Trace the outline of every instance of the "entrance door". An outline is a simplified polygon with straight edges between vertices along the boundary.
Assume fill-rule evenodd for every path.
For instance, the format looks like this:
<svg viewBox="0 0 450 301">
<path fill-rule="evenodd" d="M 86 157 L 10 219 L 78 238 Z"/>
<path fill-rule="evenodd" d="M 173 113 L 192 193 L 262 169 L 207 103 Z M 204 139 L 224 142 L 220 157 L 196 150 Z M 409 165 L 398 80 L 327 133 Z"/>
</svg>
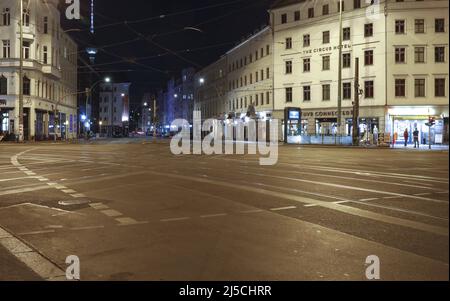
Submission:
<svg viewBox="0 0 450 301">
<path fill-rule="evenodd" d="M 30 108 L 24 108 L 23 118 L 24 128 L 24 140 L 28 141 L 29 139 L 30 141 L 29 133 L 30 135 Z"/>
</svg>

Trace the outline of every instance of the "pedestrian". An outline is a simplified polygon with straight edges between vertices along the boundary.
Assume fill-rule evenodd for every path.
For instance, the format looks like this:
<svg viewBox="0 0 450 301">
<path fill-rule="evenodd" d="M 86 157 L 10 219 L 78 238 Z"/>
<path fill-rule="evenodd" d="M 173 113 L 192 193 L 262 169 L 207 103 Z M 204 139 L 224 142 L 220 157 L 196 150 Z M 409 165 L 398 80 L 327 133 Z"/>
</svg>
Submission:
<svg viewBox="0 0 450 301">
<path fill-rule="evenodd" d="M 405 143 L 404 141 L 404 146 L 407 147 L 408 142 L 409 134 L 407 129 L 405 129 L 404 134 L 404 139 Z"/>
<path fill-rule="evenodd" d="M 419 136 L 419 132 L 417 128 L 416 128 L 413 133 L 414 143 L 414 148 L 418 148 L 420 147 Z"/>
</svg>

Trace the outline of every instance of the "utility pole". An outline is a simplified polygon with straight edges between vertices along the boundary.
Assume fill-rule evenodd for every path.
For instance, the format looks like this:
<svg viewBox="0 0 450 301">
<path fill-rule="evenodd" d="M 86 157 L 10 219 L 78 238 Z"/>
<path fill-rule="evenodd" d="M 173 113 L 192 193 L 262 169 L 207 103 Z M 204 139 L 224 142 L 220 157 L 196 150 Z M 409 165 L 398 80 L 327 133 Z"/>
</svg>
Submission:
<svg viewBox="0 0 450 301">
<path fill-rule="evenodd" d="M 20 0 L 20 22 L 19 26 L 20 30 L 20 36 L 19 40 L 20 45 L 19 50 L 20 48 L 20 54 L 19 77 L 19 133 L 18 142 L 21 143 L 24 141 L 24 117 L 23 110 L 24 112 L 23 87 L 23 62 L 24 58 L 23 49 L 23 21 L 24 23 L 23 16 L 23 0 Z"/>
<path fill-rule="evenodd" d="M 156 141 L 157 129 L 157 121 L 156 123 L 157 115 L 157 105 L 156 98 L 154 98 L 153 109 L 153 124 L 154 130 L 153 128 L 154 134 L 153 136 L 155 141 Z"/>
<path fill-rule="evenodd" d="M 339 137 L 339 145 L 341 141 L 341 137 L 342 109 L 342 56 L 343 28 L 342 11 L 343 13 L 342 0 L 340 0 L 339 5 L 339 40 L 338 53 L 339 53 L 338 64 L 338 104 L 337 121 L 338 125 L 337 130 L 337 134 Z"/>
<path fill-rule="evenodd" d="M 355 95 L 354 97 L 353 116 L 353 129 L 352 133 L 353 137 L 353 145 L 355 146 L 359 146 L 359 89 L 359 58 L 355 58 L 355 79 L 354 84 L 355 86 L 354 91 Z"/>
</svg>

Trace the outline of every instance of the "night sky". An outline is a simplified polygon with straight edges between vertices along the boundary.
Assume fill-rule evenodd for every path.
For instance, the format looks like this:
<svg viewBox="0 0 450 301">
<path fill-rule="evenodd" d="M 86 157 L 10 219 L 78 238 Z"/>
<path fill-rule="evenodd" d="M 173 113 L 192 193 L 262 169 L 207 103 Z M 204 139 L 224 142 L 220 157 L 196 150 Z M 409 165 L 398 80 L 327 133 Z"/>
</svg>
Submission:
<svg viewBox="0 0 450 301">
<path fill-rule="evenodd" d="M 109 0 L 95 0 L 95 18 L 96 31 L 94 37 L 88 31 L 89 0 L 81 0 L 83 20 L 66 22 L 62 25 L 67 29 L 77 28 L 83 31 L 69 33 L 78 44 L 81 50 L 88 45 L 94 45 L 100 49 L 96 59 L 95 68 L 101 75 L 111 75 L 115 82 L 128 81 L 133 82 L 131 94 L 132 102 L 140 102 L 143 92 L 152 92 L 165 87 L 167 80 L 171 77 L 179 77 L 181 69 L 192 66 L 198 70 L 217 59 L 240 40 L 269 22 L 267 10 L 272 1 L 268 0 Z M 79 64 L 80 77 L 89 74 L 90 70 Z M 203 31 L 185 30 L 184 27 L 194 27 Z M 103 46 L 112 44 L 116 46 L 103 48 Z M 139 23 L 135 21 L 147 19 Z"/>
</svg>

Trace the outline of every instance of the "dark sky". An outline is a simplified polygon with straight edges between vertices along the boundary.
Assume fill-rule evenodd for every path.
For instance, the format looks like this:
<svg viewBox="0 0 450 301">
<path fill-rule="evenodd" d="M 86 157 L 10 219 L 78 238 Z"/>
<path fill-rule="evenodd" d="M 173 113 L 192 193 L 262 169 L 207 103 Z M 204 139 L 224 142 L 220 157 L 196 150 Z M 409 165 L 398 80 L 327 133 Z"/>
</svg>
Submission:
<svg viewBox="0 0 450 301">
<path fill-rule="evenodd" d="M 70 33 L 82 50 L 86 45 L 92 44 L 101 49 L 97 56 L 95 69 L 104 75 L 111 75 L 115 81 L 132 81 L 132 102 L 139 102 L 143 91 L 153 91 L 164 87 L 170 77 L 178 77 L 181 69 L 190 66 L 200 69 L 212 62 L 231 48 L 243 37 L 248 35 L 268 22 L 267 10 L 272 0 L 126 0 L 95 0 L 95 17 L 96 31 L 94 37 L 89 33 L 87 20 L 66 22 L 65 29 L 79 28 L 84 31 Z M 81 0 L 83 18 L 88 17 L 89 0 Z M 89 70 L 80 65 L 80 76 L 88 74 Z M 194 27 L 203 31 L 184 30 L 185 27 Z M 104 45 L 125 43 L 111 47 L 102 48 Z M 134 21 L 147 19 L 138 23 Z M 129 21 L 127 26 L 124 21 Z"/>
</svg>

